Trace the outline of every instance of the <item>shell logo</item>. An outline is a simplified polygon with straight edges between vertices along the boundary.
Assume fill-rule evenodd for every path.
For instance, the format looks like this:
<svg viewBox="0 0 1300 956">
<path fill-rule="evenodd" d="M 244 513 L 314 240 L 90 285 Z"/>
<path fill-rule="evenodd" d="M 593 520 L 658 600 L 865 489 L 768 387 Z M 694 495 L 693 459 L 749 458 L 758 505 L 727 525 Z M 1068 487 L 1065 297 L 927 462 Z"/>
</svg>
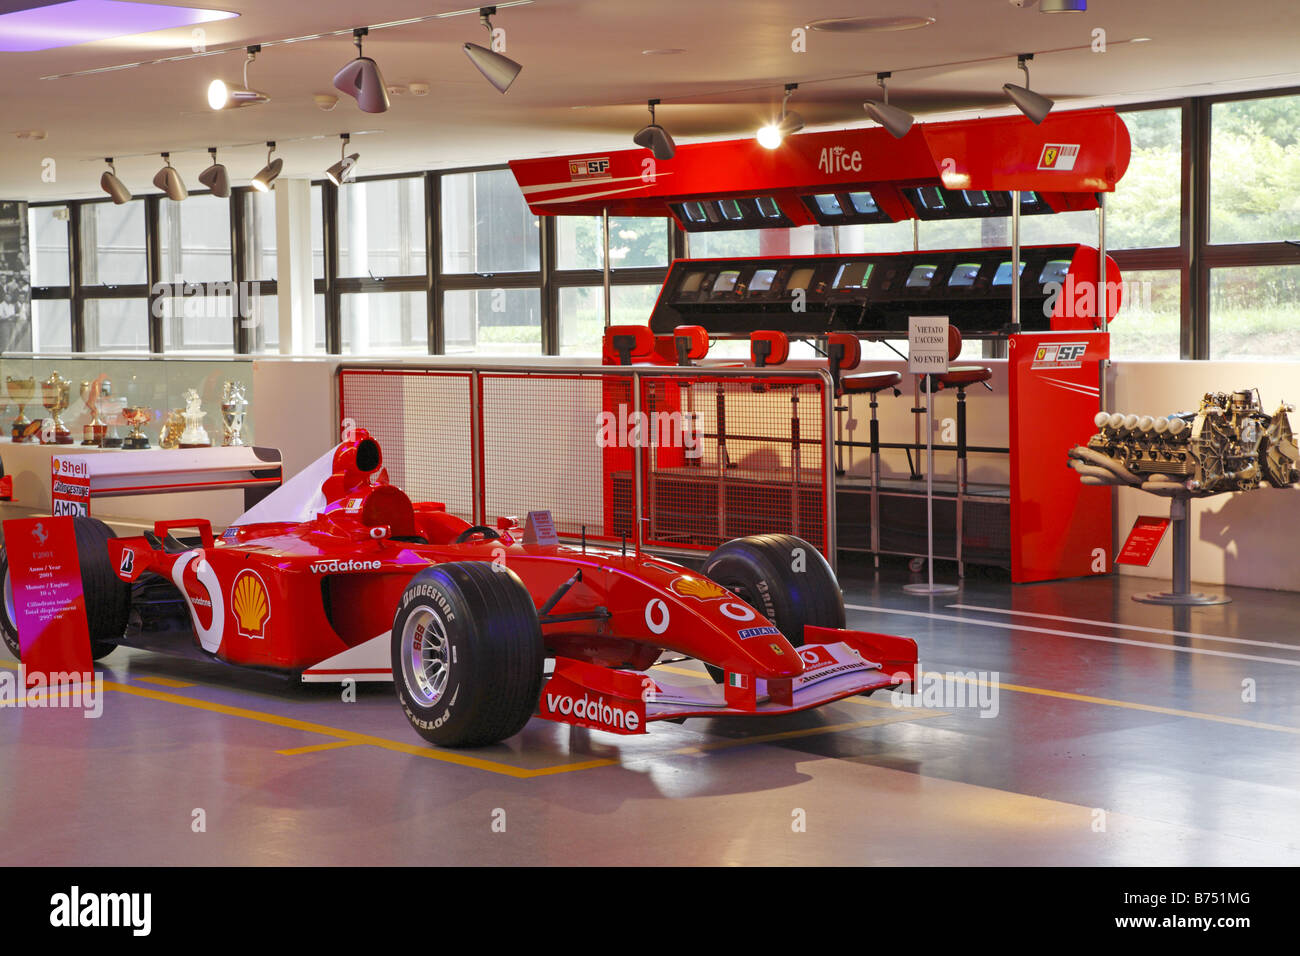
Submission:
<svg viewBox="0 0 1300 956">
<path fill-rule="evenodd" d="M 679 595 L 691 597 L 701 600 L 707 600 L 725 597 L 728 593 L 725 589 L 709 580 L 701 578 L 683 576 L 675 579 L 671 584 L 671 589 Z"/>
<path fill-rule="evenodd" d="M 265 584 L 257 573 L 246 569 L 236 577 L 232 591 L 232 606 L 236 619 L 238 633 L 243 637 L 251 639 L 261 639 L 265 637 L 265 628 L 270 616 L 269 596 Z"/>
</svg>

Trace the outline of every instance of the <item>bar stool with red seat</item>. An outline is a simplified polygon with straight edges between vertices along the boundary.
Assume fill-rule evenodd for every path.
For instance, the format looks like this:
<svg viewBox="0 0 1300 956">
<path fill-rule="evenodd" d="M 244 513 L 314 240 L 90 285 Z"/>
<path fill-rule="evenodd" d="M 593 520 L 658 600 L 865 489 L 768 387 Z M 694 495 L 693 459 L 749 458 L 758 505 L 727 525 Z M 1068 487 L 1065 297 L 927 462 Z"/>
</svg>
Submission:
<svg viewBox="0 0 1300 956">
<path fill-rule="evenodd" d="M 972 385 L 981 384 L 992 392 L 988 381 L 992 376 L 992 369 L 984 366 L 968 365 L 951 365 L 947 372 L 928 375 L 922 380 L 923 391 L 927 381 L 933 381 L 935 392 L 954 387 L 957 391 L 957 472 L 958 494 L 965 494 L 967 486 L 966 389 Z M 954 326 L 949 325 L 949 360 L 953 361 L 960 355 L 962 344 L 961 332 Z"/>
<path fill-rule="evenodd" d="M 673 334 L 678 366 L 692 366 L 694 362 L 703 359 L 707 354 L 709 347 L 709 340 L 707 332 L 701 325 L 679 325 L 674 330 Z"/>
<path fill-rule="evenodd" d="M 891 388 L 896 397 L 901 393 L 897 387 L 902 377 L 901 372 L 891 371 L 841 375 L 841 370 L 850 370 L 859 364 L 861 356 L 860 339 L 848 333 L 831 333 L 828 337 L 828 353 L 831 363 L 833 380 L 838 379 L 837 395 L 869 394 L 870 398 L 870 428 L 869 437 L 870 459 L 870 523 L 871 549 L 878 563 L 880 547 L 879 533 L 880 519 L 880 441 L 878 417 L 878 392 Z"/>
<path fill-rule="evenodd" d="M 654 334 L 647 325 L 611 325 L 606 329 L 602 343 L 602 353 L 605 364 L 626 365 L 653 363 L 656 343 Z"/>
</svg>

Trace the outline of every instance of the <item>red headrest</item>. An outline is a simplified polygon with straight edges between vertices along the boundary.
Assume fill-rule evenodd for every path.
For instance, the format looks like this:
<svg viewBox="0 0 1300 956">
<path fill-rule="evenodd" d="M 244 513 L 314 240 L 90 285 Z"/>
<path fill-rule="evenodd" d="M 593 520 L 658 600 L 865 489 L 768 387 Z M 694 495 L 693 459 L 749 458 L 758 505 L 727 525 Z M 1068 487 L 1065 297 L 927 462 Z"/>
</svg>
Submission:
<svg viewBox="0 0 1300 956">
<path fill-rule="evenodd" d="M 750 333 L 751 347 L 751 357 L 755 366 L 759 367 L 780 365 L 786 361 L 789 355 L 789 339 L 785 332 L 773 330 L 759 330 Z"/>
<path fill-rule="evenodd" d="M 698 360 L 704 358 L 708 351 L 709 345 L 708 332 L 700 325 L 679 325 L 674 330 L 674 338 L 675 342 L 685 339 L 687 343 L 685 359 Z"/>
<path fill-rule="evenodd" d="M 861 362 L 861 342 L 855 334 L 840 332 L 828 333 L 827 340 L 828 352 L 836 346 L 840 346 L 842 353 L 837 365 L 839 369 L 847 371 L 855 368 Z"/>
<path fill-rule="evenodd" d="M 626 359 L 629 364 L 652 357 L 655 351 L 655 337 L 647 325 L 612 325 L 607 328 L 603 339 L 602 352 L 606 364 L 623 364 L 625 360 L 623 346 L 630 345 L 630 354 Z"/>
<path fill-rule="evenodd" d="M 950 324 L 948 334 L 948 353 L 949 361 L 954 361 L 959 357 L 962 349 L 962 337 L 958 328 L 954 325 Z"/>
</svg>

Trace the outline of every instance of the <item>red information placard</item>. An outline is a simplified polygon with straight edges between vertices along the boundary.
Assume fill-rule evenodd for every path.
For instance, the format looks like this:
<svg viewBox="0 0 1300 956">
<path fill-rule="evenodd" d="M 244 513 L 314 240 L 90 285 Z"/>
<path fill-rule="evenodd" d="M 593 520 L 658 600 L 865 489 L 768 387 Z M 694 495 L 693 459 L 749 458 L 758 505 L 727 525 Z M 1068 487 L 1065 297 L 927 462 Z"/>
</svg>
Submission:
<svg viewBox="0 0 1300 956">
<path fill-rule="evenodd" d="M 1127 564 L 1148 567 L 1170 524 L 1169 517 L 1139 516 L 1136 520 L 1123 547 L 1115 560 L 1115 564 Z"/>
<path fill-rule="evenodd" d="M 10 519 L 3 523 L 5 551 L 9 566 L 13 621 L 18 631 L 23 664 L 29 680 L 37 673 L 48 675 L 54 672 L 89 673 L 93 666 L 73 519 L 66 517 Z"/>
</svg>

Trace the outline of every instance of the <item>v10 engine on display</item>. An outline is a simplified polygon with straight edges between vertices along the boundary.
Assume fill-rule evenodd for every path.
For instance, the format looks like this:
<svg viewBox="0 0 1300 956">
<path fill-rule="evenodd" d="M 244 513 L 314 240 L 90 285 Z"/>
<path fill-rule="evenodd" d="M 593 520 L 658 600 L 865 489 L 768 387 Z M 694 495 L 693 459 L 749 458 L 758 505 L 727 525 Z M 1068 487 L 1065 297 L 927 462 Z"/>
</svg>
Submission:
<svg viewBox="0 0 1300 956">
<path fill-rule="evenodd" d="M 1087 450 L 1119 465 L 1142 485 L 1176 482 L 1196 496 L 1251 490 L 1265 482 L 1280 488 L 1300 480 L 1296 467 L 1297 445 L 1287 414 L 1295 408 L 1282 403 L 1271 416 L 1263 410 L 1257 390 L 1206 393 L 1197 412 L 1181 412 L 1165 417 L 1099 413 L 1094 420 L 1100 430 L 1089 441 Z"/>
</svg>

